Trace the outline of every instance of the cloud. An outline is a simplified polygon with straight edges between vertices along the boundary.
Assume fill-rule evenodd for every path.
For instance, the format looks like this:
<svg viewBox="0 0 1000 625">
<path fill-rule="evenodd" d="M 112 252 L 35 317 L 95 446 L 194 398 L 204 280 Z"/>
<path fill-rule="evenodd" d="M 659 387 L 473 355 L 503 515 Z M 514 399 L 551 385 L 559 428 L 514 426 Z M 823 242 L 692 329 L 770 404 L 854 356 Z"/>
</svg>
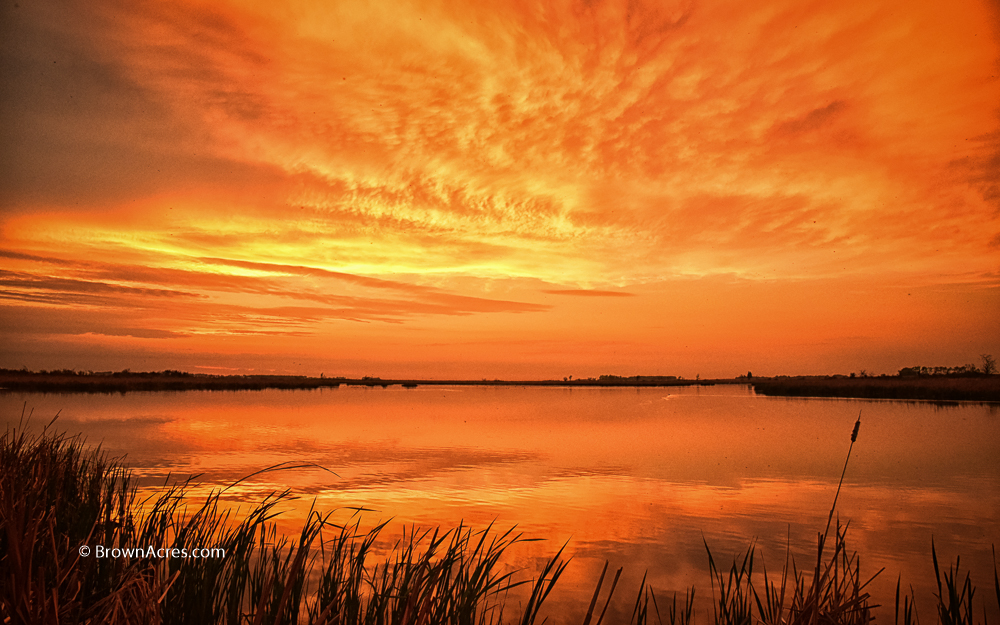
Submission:
<svg viewBox="0 0 1000 625">
<path fill-rule="evenodd" d="M 252 269 L 277 274 L 287 273 L 299 275 L 310 275 L 340 280 L 368 287 L 413 292 L 411 291 L 424 292 L 429 291 L 428 287 L 401 282 L 368 277 L 333 271 L 321 268 L 296 265 L 215 258 L 200 258 L 199 260 L 207 263 Z"/>
<path fill-rule="evenodd" d="M 122 63 L 118 42 L 123 33 L 133 32 L 127 22 L 138 18 L 137 12 L 109 2 L 67 5 L 51 2 L 5 4 L 4 9 L 4 46 L 5 88 L 0 96 L 0 114 L 6 122 L 0 127 L 0 162 L 4 167 L 0 196 L 5 205 L 26 210 L 37 203 L 88 207 L 193 185 L 208 188 L 234 184 L 258 188 L 278 183 L 281 171 L 268 164 L 228 158 L 207 148 L 210 139 L 199 121 L 177 112 L 158 93 L 131 75 L 128 65 Z"/>
<path fill-rule="evenodd" d="M 128 310 L 90 310 L 78 308 L 53 308 L 49 307 L 5 305 L 0 304 L 0 319 L 6 332 L 12 336 L 21 335 L 79 335 L 90 334 L 114 337 L 130 337 L 156 339 L 181 338 L 185 333 L 165 329 L 145 327 Z"/>
<path fill-rule="evenodd" d="M 543 293 L 558 295 L 593 297 L 631 297 L 636 294 L 620 291 L 593 290 L 581 289 L 558 289 L 556 290 L 544 290 Z"/>
<path fill-rule="evenodd" d="M 185 297 L 196 298 L 205 296 L 195 293 L 163 289 L 140 288 L 116 284 L 43 276 L 35 276 L 30 274 L 0 270 L 0 285 L 12 290 L 49 291 L 56 291 L 64 293 L 107 294 L 149 297 Z"/>
<path fill-rule="evenodd" d="M 782 138 L 816 131 L 827 127 L 834 123 L 838 117 L 842 115 L 847 107 L 847 103 L 842 100 L 836 100 L 825 106 L 817 108 L 802 116 L 778 123 L 771 132 L 775 138 Z"/>
<path fill-rule="evenodd" d="M 368 3 L 95 2 L 70 4 L 40 1 L 3 7 L 5 88 L 0 96 L 0 231 L 6 300 L 30 306 L 142 311 L 134 322 L 115 318 L 115 324 L 195 335 L 325 332 L 341 320 L 401 324 L 517 313 L 506 321 L 529 333 L 527 319 L 571 309 L 584 316 L 622 296 L 693 278 L 802 282 L 882 276 L 890 284 L 979 283 L 996 268 L 999 82 L 992 78 L 999 55 L 996 8 L 978 0 L 963 0 L 957 5 L 792 2 L 639 1 L 473 4 L 445 0 Z M 87 326 L 110 331 L 109 323 L 88 316 Z M 541 295 L 567 295 L 542 305 Z M 494 293 L 496 284 L 520 286 Z"/>
<path fill-rule="evenodd" d="M 156 195 L 183 188 L 194 197 L 212 196 L 212 208 L 193 207 L 183 228 L 169 229 L 172 244 L 197 250 L 244 251 L 243 260 L 295 265 L 319 252 L 326 267 L 364 266 L 366 273 L 454 271 L 481 276 L 516 275 L 575 282 L 648 280 L 663 275 L 772 272 L 789 245 L 800 245 L 790 277 L 840 274 L 830 241 L 852 238 L 858 270 L 869 271 L 914 255 L 912 224 L 949 220 L 954 227 L 936 232 L 935 241 L 957 257 L 982 237 L 965 225 L 991 202 L 989 145 L 964 142 L 970 134 L 995 133 L 996 120 L 982 104 L 997 87 L 967 81 L 998 56 L 989 37 L 969 48 L 956 36 L 979 9 L 975 2 L 942 18 L 933 6 L 895 14 L 858 3 L 835 7 L 780 2 L 734 9 L 707 2 L 621 3 L 612 1 L 541 9 L 519 3 L 487 7 L 402 2 L 389 11 L 373 6 L 234 7 L 229 5 L 96 3 L 64 15 L 47 3 L 13 16 L 26 28 L 12 46 L 19 106 L 17 161 L 52 168 L 14 178 L 69 198 Z M 935 30 L 935 65 L 921 61 L 919 42 Z M 764 206 L 781 207 L 779 222 L 757 226 Z M 967 113 L 957 118 L 941 108 L 943 90 Z M 255 257 L 265 238 L 283 249 L 271 258 Z M 963 141 L 965 160 L 942 158 L 956 139 Z M 738 264 L 717 249 L 723 240 L 742 251 Z M 245 216 L 220 228 L 223 213 Z M 81 102 L 56 97 L 57 86 Z M 829 233 L 814 237 L 813 221 Z M 57 60 L 51 76 L 42 63 Z"/>
<path fill-rule="evenodd" d="M 405 320 L 437 316 L 465 316 L 484 313 L 537 313 L 551 309 L 548 305 L 459 294 L 428 286 L 371 278 L 303 266 L 207 258 L 192 260 L 196 270 L 89 261 L 64 261 L 54 258 L 7 251 L 5 257 L 30 263 L 24 271 L 0 270 L 0 299 L 22 304 L 7 309 L 25 315 L 30 304 L 45 312 L 23 324 L 11 323 L 9 331 L 15 333 L 129 336 L 157 339 L 170 336 L 269 335 L 306 336 L 319 331 L 322 324 L 333 321 L 377 321 L 396 324 Z M 257 275 L 219 273 L 233 268 L 254 271 Z"/>
</svg>

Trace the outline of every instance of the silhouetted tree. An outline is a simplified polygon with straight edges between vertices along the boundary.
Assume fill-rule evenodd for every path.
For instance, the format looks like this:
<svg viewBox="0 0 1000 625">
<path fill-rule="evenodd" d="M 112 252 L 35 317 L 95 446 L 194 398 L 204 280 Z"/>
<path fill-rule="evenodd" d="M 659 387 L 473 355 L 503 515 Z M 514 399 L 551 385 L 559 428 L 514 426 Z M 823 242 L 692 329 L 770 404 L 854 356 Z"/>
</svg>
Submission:
<svg viewBox="0 0 1000 625">
<path fill-rule="evenodd" d="M 997 373 L 997 368 L 996 361 L 990 354 L 979 354 L 982 362 L 981 372 L 987 375 L 992 375 Z"/>
</svg>

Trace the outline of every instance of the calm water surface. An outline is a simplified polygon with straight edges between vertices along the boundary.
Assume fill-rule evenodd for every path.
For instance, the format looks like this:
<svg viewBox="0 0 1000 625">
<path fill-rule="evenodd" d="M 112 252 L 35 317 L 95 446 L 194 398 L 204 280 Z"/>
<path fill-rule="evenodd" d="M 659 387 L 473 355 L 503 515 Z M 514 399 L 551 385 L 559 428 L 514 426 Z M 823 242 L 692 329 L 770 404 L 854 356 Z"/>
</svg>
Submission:
<svg viewBox="0 0 1000 625">
<path fill-rule="evenodd" d="M 849 546 L 860 553 L 863 575 L 886 569 L 871 586 L 875 599 L 888 607 L 879 620 L 890 620 L 897 576 L 916 590 L 918 610 L 931 617 L 933 573 L 929 547 L 933 536 L 940 557 L 970 566 L 981 596 L 992 596 L 992 544 L 1000 542 L 1000 413 L 998 405 L 774 398 L 759 397 L 743 386 L 654 388 L 430 387 L 411 389 L 346 387 L 313 391 L 166 392 L 101 395 L 0 394 L 3 419 L 16 425 L 26 402 L 39 426 L 59 411 L 58 427 L 122 456 L 147 485 L 162 483 L 166 476 L 200 475 L 205 488 L 232 482 L 262 468 L 286 461 L 318 463 L 338 475 L 314 469 L 268 473 L 243 484 L 236 496 L 251 500 L 290 486 L 302 498 L 288 504 L 284 524 L 300 522 L 314 498 L 322 511 L 364 505 L 371 524 L 390 518 L 393 533 L 405 526 L 515 526 L 526 536 L 547 539 L 522 546 L 508 566 L 531 569 L 565 543 L 574 561 L 553 596 L 553 609 L 583 613 L 604 561 L 624 569 L 616 608 L 628 614 L 643 572 L 660 595 L 696 585 L 702 598 L 710 596 L 705 540 L 718 560 L 729 560 L 755 540 L 770 568 L 780 569 L 787 544 L 801 567 L 814 559 L 816 535 L 824 529 L 859 410 L 863 419 L 837 506 L 842 521 L 850 521 Z"/>
</svg>

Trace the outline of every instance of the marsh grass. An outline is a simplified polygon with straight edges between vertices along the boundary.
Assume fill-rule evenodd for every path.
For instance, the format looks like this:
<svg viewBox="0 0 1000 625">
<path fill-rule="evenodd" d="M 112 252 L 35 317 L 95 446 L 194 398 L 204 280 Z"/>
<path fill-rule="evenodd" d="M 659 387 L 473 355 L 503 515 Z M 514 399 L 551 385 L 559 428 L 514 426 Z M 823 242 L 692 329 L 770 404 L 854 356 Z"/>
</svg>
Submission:
<svg viewBox="0 0 1000 625">
<path fill-rule="evenodd" d="M 78 439 L 46 429 L 29 436 L 22 424 L 0 437 L 0 621 L 7 623 L 159 623 L 398 625 L 423 624 L 483 625 L 545 622 L 541 609 L 568 565 L 561 548 L 543 563 L 534 579 L 516 579 L 502 560 L 514 545 L 530 541 L 511 529 L 406 529 L 385 555 L 384 524 L 363 530 L 360 507 L 323 514 L 311 508 L 297 537 L 279 533 L 276 519 L 292 493 L 278 491 L 246 509 L 229 507 L 222 489 L 195 503 L 192 481 L 168 484 L 147 499 L 139 500 L 135 481 L 124 466 Z M 769 573 L 754 543 L 724 567 L 704 540 L 711 582 L 711 609 L 704 619 L 714 625 L 864 625 L 873 621 L 868 585 L 875 577 L 862 576 L 860 557 L 847 546 L 847 526 L 835 518 L 837 501 L 860 424 L 859 417 L 825 530 L 817 535 L 816 558 L 800 569 L 788 546 L 780 573 Z M 960 559 L 946 571 L 940 568 L 934 543 L 930 546 L 938 590 L 932 621 L 948 625 L 976 625 L 976 590 L 968 573 L 960 574 Z M 631 608 L 630 624 L 694 625 L 698 620 L 693 587 L 664 601 L 643 577 Z M 623 569 L 619 569 L 609 582 L 606 562 L 582 625 L 604 625 Z M 897 580 L 894 625 L 920 625 L 912 591 L 901 597 Z M 186 558 L 149 556 L 148 550 L 207 548 L 225 549 L 225 557 Z M 81 545 L 143 549 L 130 557 L 104 558 L 80 555 Z M 1000 605 L 1000 582 L 994 556 L 994 588 Z M 263 472 L 307 466 L 277 465 Z M 988 625 L 983 603 L 981 624 Z"/>
<path fill-rule="evenodd" d="M 356 509 L 347 511 L 352 522 L 336 523 L 333 515 L 310 510 L 297 539 L 279 534 L 275 520 L 281 503 L 291 498 L 288 491 L 273 494 L 245 511 L 224 506 L 223 491 L 214 491 L 199 505 L 191 506 L 191 481 L 170 485 L 142 502 L 127 469 L 81 440 L 46 430 L 34 437 L 21 428 L 4 432 L 0 444 L 0 619 L 5 623 L 209 623 L 419 624 L 448 623 L 475 625 L 515 621 L 530 625 L 567 565 L 560 549 L 543 567 L 536 579 L 516 580 L 498 566 L 506 549 L 528 540 L 510 530 L 502 533 L 464 528 L 405 532 L 384 561 L 374 556 L 373 548 L 385 525 L 361 530 Z M 205 547 L 224 549 L 225 557 L 154 557 L 148 550 L 173 549 L 193 551 Z M 508 590 L 527 584 L 527 603 L 518 614 L 503 614 Z M 141 550 L 139 554 L 113 558 L 80 555 L 82 545 Z"/>
<path fill-rule="evenodd" d="M 744 553 L 734 557 L 730 567 L 720 567 L 707 542 L 703 540 L 708 557 L 712 592 L 712 611 L 708 621 L 717 625 L 865 625 L 874 621 L 873 610 L 881 606 L 872 603 L 867 587 L 884 569 L 869 577 L 862 576 L 859 555 L 847 547 L 848 524 L 842 524 L 836 517 L 836 508 L 854 444 L 857 440 L 861 423 L 859 415 L 851 434 L 851 442 L 824 532 L 818 534 L 815 562 L 807 568 L 799 569 L 790 548 L 786 546 L 785 561 L 779 574 L 771 577 L 753 542 Z M 975 625 L 973 601 L 975 588 L 968 573 L 961 579 L 958 572 L 960 562 L 942 574 L 939 568 L 936 550 L 932 541 L 931 552 L 938 588 L 936 607 L 936 621 L 942 625 Z M 695 621 L 694 588 L 689 589 L 679 605 L 676 592 L 664 613 L 660 612 L 653 589 L 647 586 L 644 576 L 630 622 L 642 625 L 651 624 L 690 625 Z M 899 585 L 897 581 L 895 625 L 919 625 L 913 593 L 903 599 L 903 618 L 900 622 Z M 590 615 L 599 595 L 604 577 L 602 572 L 584 625 L 589 625 Z M 1000 583 L 994 554 L 994 583 L 997 602 L 1000 606 Z M 984 603 L 982 625 L 989 625 Z"/>
</svg>

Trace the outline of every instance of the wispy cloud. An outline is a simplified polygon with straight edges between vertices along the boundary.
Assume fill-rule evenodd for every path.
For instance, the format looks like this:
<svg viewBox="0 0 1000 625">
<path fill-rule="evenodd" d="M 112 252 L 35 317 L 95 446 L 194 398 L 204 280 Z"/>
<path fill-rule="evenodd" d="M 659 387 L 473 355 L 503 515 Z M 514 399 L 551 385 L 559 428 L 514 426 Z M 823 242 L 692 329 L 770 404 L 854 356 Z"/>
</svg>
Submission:
<svg viewBox="0 0 1000 625">
<path fill-rule="evenodd" d="M 545 290 L 542 292 L 548 294 L 573 296 L 596 297 L 630 297 L 636 294 L 620 291 L 595 290 L 581 289 L 557 289 L 555 290 Z"/>
<path fill-rule="evenodd" d="M 997 9 L 987 1 L 963 0 L 957 5 L 794 2 L 783 0 L 738 5 L 698 0 L 472 4 L 438 0 L 390 3 L 224 3 L 99 1 L 69 5 L 46 0 L 3 7 L 5 88 L 0 96 L 0 231 L 6 300 L 41 306 L 142 307 L 159 297 L 163 316 L 140 324 L 172 332 L 263 331 L 311 332 L 333 319 L 403 323 L 417 319 L 574 310 L 582 315 L 673 281 L 730 277 L 751 282 L 837 280 L 878 275 L 895 284 L 963 283 L 978 288 L 996 272 L 1000 227 Z M 520 285 L 498 295 L 489 290 L 504 280 Z"/>
<path fill-rule="evenodd" d="M 397 322 L 424 316 L 463 316 L 481 313 L 538 313 L 549 309 L 549 305 L 456 294 L 440 289 L 301 266 L 226 260 L 211 258 L 192 259 L 198 270 L 86 261 L 69 261 L 26 254 L 6 253 L 7 257 L 34 264 L 28 271 L 0 271 L 0 299 L 16 303 L 5 307 L 9 313 L 25 314 L 24 304 L 44 306 L 48 312 L 28 323 L 10 323 L 7 328 L 10 333 L 69 334 L 95 334 L 157 338 L 172 336 L 273 335 L 307 335 L 317 331 L 315 325 L 334 320 Z M 224 273 L 234 268 L 250 270 L 262 275 Z"/>
<path fill-rule="evenodd" d="M 802 277 L 841 274 L 845 255 L 855 271 L 868 272 L 903 258 L 926 270 L 912 243 L 925 236 L 913 224 L 949 224 L 933 236 L 942 261 L 975 263 L 986 243 L 969 221 L 978 218 L 998 230 L 988 172 L 995 168 L 996 142 L 969 140 L 995 131 L 994 111 L 983 103 L 1000 90 L 983 75 L 998 53 L 988 33 L 969 50 L 958 29 L 987 8 L 974 3 L 942 22 L 934 7 L 909 8 L 903 17 L 862 4 L 833 7 L 776 2 L 764 7 L 723 8 L 709 3 L 601 3 L 540 9 L 514 3 L 494 8 L 402 3 L 387 12 L 375 7 L 300 4 L 294 8 L 99 4 L 80 11 L 89 30 L 75 30 L 68 15 L 48 25 L 88 58 L 95 76 L 78 81 L 86 101 L 140 97 L 150 102 L 149 113 L 126 109 L 125 122 L 140 125 L 131 136 L 104 136 L 127 152 L 139 147 L 181 162 L 146 178 L 181 177 L 188 188 L 217 186 L 187 171 L 207 158 L 235 169 L 224 185 L 244 184 L 238 171 L 271 170 L 271 189 L 255 185 L 253 205 L 204 211 L 189 200 L 183 229 L 157 224 L 157 231 L 183 247 L 259 254 L 264 233 L 273 249 L 267 261 L 281 264 L 318 254 L 328 268 L 362 267 L 367 273 L 455 271 L 482 276 L 516 275 L 581 282 L 734 272 Z M 934 65 L 909 57 L 932 32 L 937 46 Z M 29 65 L 50 48 L 40 37 L 22 42 Z M 53 116 L 72 120 L 72 110 L 43 98 Z M 143 125 L 174 119 L 170 138 Z M 771 262 L 793 247 L 801 263 Z M 242 215 L 221 228 L 213 215 Z M 94 168 L 105 162 L 95 146 Z M 76 144 L 97 146 L 93 136 Z"/>
</svg>

